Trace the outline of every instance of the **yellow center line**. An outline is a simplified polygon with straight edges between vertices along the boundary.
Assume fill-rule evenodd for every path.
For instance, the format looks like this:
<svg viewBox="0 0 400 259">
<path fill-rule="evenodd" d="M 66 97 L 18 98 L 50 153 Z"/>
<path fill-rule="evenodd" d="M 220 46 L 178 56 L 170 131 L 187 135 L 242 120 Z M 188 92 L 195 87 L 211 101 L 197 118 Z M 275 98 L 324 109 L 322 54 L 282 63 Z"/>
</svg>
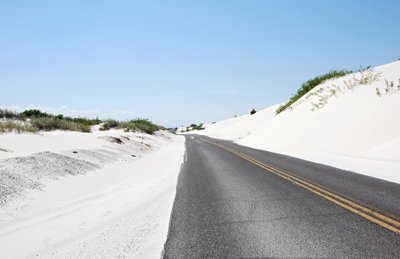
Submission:
<svg viewBox="0 0 400 259">
<path fill-rule="evenodd" d="M 317 195 L 326 199 L 373 222 L 383 227 L 396 233 L 400 234 L 400 221 L 397 217 L 386 212 L 381 211 L 340 193 L 331 190 L 323 186 L 278 168 L 267 163 L 263 162 L 225 146 L 200 138 L 203 141 L 213 145 L 217 146 L 242 158 L 272 173 L 292 182 L 297 185 L 306 189 Z"/>
</svg>

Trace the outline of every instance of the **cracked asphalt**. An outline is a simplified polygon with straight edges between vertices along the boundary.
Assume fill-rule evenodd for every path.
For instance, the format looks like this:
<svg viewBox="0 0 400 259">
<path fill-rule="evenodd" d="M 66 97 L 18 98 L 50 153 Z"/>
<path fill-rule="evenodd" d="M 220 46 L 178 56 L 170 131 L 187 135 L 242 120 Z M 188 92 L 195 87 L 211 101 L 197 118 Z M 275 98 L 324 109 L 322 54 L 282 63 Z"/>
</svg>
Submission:
<svg viewBox="0 0 400 259">
<path fill-rule="evenodd" d="M 164 258 L 252 258 L 275 257 L 301 257 L 400 258 L 400 235 L 386 229 L 315 194 L 259 167 L 227 151 L 206 142 L 197 136 L 186 136 L 186 158 L 179 176 L 176 196 L 170 222 L 170 227 L 163 255 Z M 286 156 L 240 146 L 230 142 L 206 138 L 210 140 L 220 143 L 299 175 L 394 215 L 399 216 L 400 185 L 342 170 Z"/>
</svg>

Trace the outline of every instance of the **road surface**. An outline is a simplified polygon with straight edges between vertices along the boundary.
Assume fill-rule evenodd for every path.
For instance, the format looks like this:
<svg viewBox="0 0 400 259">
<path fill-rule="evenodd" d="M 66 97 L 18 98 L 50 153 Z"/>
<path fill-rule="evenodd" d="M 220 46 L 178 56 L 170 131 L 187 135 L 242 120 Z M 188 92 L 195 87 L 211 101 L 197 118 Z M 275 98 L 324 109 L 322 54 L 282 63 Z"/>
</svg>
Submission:
<svg viewBox="0 0 400 259">
<path fill-rule="evenodd" d="M 169 232 L 164 251 L 164 258 L 234 258 L 277 257 L 339 257 L 400 258 L 400 225 L 399 221 L 400 209 L 400 185 L 323 165 L 269 152 L 243 147 L 230 142 L 192 135 L 186 137 L 186 152 L 185 161 L 179 176 L 175 201 L 171 217 Z"/>
</svg>

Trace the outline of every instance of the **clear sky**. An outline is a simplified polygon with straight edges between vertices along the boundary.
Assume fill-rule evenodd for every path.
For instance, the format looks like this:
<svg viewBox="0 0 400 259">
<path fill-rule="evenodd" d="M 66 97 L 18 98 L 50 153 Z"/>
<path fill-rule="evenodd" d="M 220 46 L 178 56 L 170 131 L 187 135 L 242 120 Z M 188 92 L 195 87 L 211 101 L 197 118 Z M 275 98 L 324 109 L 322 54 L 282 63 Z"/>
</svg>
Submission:
<svg viewBox="0 0 400 259">
<path fill-rule="evenodd" d="M 247 1 L 226 0 L 170 1 L 141 1 L 59 0 L 37 1 L 1 0 L 0 5 L 0 106 L 12 108 L 16 110 L 34 107 L 55 113 L 93 117 L 126 119 L 137 117 L 145 117 L 165 126 L 179 126 L 185 124 L 220 120 L 249 112 L 252 108 L 261 109 L 286 100 L 309 78 L 334 69 L 356 69 L 361 65 L 380 65 L 400 58 L 400 1 L 337 0 Z"/>
</svg>

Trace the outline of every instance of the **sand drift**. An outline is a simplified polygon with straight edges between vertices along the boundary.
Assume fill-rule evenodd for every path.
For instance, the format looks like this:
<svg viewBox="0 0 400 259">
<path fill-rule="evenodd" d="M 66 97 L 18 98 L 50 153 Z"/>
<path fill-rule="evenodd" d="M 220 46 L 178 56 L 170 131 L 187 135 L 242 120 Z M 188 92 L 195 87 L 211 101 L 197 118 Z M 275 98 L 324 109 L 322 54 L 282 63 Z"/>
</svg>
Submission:
<svg viewBox="0 0 400 259">
<path fill-rule="evenodd" d="M 9 134 L 0 136 L 2 149 L 0 162 L 0 196 L 1 200 L 0 215 L 0 258 L 28 258 L 32 257 L 49 258 L 109 258 L 113 257 L 146 258 L 159 258 L 167 235 L 169 219 L 175 192 L 177 178 L 184 154 L 184 138 L 165 132 L 160 132 L 155 135 L 136 133 L 125 133 L 119 130 L 102 132 L 96 131 L 90 134 L 58 131 L 37 135 L 25 134 L 19 135 Z"/>
</svg>

